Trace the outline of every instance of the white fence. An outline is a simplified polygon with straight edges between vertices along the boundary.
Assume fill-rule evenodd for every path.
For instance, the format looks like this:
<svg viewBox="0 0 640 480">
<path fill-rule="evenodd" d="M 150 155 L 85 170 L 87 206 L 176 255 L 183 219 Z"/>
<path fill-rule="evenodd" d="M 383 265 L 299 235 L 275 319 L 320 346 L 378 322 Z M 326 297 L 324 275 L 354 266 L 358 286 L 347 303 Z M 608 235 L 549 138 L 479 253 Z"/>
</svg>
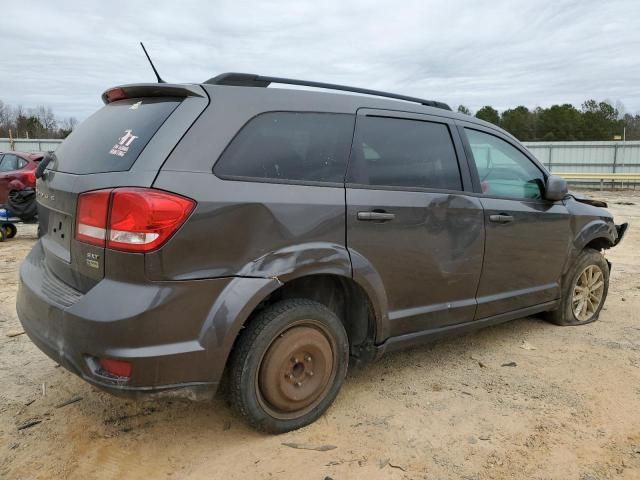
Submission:
<svg viewBox="0 0 640 480">
<path fill-rule="evenodd" d="M 23 152 L 39 152 L 54 151 L 63 140 L 59 139 L 13 139 L 14 148 L 11 148 L 10 139 L 6 138 L 0 138 L 0 152 L 4 152 L 12 150 Z"/>
<path fill-rule="evenodd" d="M 590 173 L 640 173 L 640 141 L 601 141 L 599 142 L 525 142 L 524 144 L 531 152 L 535 156 L 553 172 Z"/>
<path fill-rule="evenodd" d="M 524 142 L 525 146 L 543 163 L 553 172 L 578 173 L 640 173 L 640 141 L 600 141 L 596 142 Z M 14 139 L 14 149 L 18 151 L 54 151 L 62 141 L 58 139 Z M 0 137 L 0 151 L 11 151 L 9 139 Z"/>
</svg>

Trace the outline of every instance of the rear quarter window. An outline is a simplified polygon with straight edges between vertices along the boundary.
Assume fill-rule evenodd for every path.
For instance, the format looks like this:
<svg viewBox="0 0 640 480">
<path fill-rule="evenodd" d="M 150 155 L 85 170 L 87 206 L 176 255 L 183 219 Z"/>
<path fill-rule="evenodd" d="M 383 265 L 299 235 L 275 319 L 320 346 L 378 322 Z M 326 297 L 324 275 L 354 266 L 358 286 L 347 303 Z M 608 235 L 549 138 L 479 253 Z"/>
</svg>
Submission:
<svg viewBox="0 0 640 480">
<path fill-rule="evenodd" d="M 354 124 L 354 116 L 345 114 L 282 112 L 268 112 L 255 117 L 246 124 L 231 142 L 214 167 L 214 173 L 221 177 L 246 179 L 312 182 L 343 182 L 350 148 Z"/>
<path fill-rule="evenodd" d="M 50 168 L 62 172 L 78 174 L 84 174 L 125 171 L 130 169 L 146 145 L 180 103 L 178 98 L 142 98 L 121 100 L 105 106 L 79 125 L 55 152 L 57 160 Z"/>
</svg>

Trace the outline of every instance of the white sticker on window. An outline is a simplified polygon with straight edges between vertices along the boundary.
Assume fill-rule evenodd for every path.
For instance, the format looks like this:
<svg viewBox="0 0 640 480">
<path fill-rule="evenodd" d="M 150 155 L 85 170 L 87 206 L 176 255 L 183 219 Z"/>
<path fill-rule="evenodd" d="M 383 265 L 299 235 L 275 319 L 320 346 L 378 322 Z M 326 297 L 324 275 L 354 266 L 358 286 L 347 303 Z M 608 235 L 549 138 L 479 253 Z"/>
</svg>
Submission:
<svg viewBox="0 0 640 480">
<path fill-rule="evenodd" d="M 125 156 L 134 140 L 138 138 L 138 136 L 134 136 L 131 129 L 127 129 L 122 137 L 119 138 L 118 141 L 112 148 L 109 152 L 109 154 L 114 155 L 121 157 Z"/>
</svg>

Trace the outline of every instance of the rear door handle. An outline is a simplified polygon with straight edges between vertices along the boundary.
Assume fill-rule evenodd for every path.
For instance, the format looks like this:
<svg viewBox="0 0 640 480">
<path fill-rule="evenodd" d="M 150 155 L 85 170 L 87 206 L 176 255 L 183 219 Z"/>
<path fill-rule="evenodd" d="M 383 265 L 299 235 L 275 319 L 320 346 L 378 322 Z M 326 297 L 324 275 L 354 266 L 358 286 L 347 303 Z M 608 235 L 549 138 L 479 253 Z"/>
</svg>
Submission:
<svg viewBox="0 0 640 480">
<path fill-rule="evenodd" d="M 513 222 L 514 220 L 513 216 L 504 214 L 494 214 L 489 216 L 490 221 L 492 222 L 499 223 L 503 224 Z"/>
<path fill-rule="evenodd" d="M 357 219 L 361 221 L 367 221 L 386 222 L 395 219 L 395 214 L 381 211 L 363 211 L 357 213 Z"/>
</svg>

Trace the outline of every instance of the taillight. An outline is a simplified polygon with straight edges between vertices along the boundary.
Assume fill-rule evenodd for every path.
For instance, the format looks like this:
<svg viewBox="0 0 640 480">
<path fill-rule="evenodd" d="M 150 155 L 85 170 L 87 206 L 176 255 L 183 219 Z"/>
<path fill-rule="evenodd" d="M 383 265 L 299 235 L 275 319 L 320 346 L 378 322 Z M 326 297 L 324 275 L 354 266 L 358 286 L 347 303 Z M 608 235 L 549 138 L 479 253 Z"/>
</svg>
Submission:
<svg viewBox="0 0 640 480">
<path fill-rule="evenodd" d="M 82 242 L 98 246 L 104 247 L 106 238 L 108 209 L 111 190 L 100 190 L 82 194 L 79 196 L 76 219 L 76 239 Z"/>
<path fill-rule="evenodd" d="M 148 252 L 158 248 L 170 238 L 184 222 L 197 204 L 192 200 L 172 193 L 146 188 L 118 188 L 111 190 L 105 190 L 90 192 L 80 195 L 78 206 L 76 238 L 81 241 L 117 250 L 132 252 Z M 85 209 L 98 210 L 97 204 L 101 204 L 105 214 L 102 232 L 96 231 L 84 226 L 86 222 L 80 220 L 98 215 L 85 214 Z M 94 243 L 100 233 L 102 233 L 102 243 Z M 86 233 L 95 233 L 94 238 Z M 91 227 L 98 227 L 93 224 L 86 224 Z"/>
<path fill-rule="evenodd" d="M 195 202 L 187 198 L 163 191 L 139 188 L 127 188 L 114 190 L 111 207 L 107 247 L 120 250 L 139 252 L 145 252 L 155 249 L 165 242 L 179 228 L 189 215 L 195 206 Z"/>
<path fill-rule="evenodd" d="M 35 171 L 34 170 L 30 170 L 30 171 L 25 172 L 24 176 L 26 184 L 31 187 L 34 187 L 36 183 Z"/>
</svg>

